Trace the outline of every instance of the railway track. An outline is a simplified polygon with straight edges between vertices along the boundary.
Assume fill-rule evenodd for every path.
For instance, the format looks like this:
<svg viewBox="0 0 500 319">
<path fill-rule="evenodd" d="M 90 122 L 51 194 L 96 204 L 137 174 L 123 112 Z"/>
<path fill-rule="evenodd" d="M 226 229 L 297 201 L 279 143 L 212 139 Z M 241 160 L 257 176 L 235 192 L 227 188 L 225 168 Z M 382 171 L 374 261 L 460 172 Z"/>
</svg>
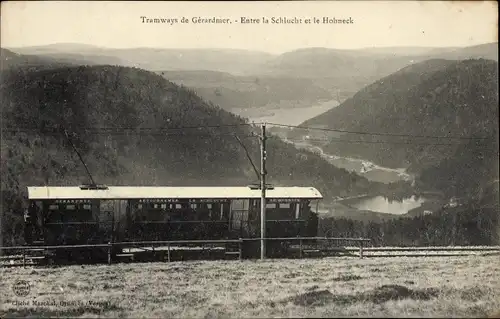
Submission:
<svg viewBox="0 0 500 319">
<path fill-rule="evenodd" d="M 442 257 L 488 256 L 495 255 L 500 255 L 500 246 L 478 246 L 456 247 L 367 247 L 360 249 L 360 247 L 333 247 L 321 248 L 305 245 L 301 247 L 297 245 L 290 245 L 287 249 L 287 253 L 279 258 L 315 258 L 341 256 L 345 256 L 361 258 L 421 257 Z M 233 242 L 231 247 L 224 247 L 220 246 L 206 247 L 200 246 L 196 247 L 170 246 L 130 247 L 125 249 L 120 253 L 113 255 L 113 262 L 132 262 L 157 261 L 162 262 L 189 260 L 208 260 L 241 259 L 241 251 Z M 11 267 L 44 265 L 53 264 L 42 254 L 42 249 L 35 249 L 25 255 L 15 254 L 17 255 L 0 256 L 0 267 Z M 112 263 L 105 259 L 97 261 L 84 261 L 83 263 Z M 66 261 L 54 264 L 68 264 Z"/>
</svg>

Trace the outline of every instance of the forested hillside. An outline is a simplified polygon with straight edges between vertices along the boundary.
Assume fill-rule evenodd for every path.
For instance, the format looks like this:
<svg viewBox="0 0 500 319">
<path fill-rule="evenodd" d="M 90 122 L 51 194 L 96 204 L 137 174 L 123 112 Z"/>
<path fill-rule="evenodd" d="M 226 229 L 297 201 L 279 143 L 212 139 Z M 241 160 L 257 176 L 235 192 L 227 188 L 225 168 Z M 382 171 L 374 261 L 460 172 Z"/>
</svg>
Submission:
<svg viewBox="0 0 500 319">
<path fill-rule="evenodd" d="M 438 164 L 426 169 L 422 172 L 417 180 L 417 187 L 423 189 L 443 192 L 449 198 L 453 197 L 464 198 L 480 198 L 493 185 L 498 184 L 499 168 L 498 135 L 490 135 L 488 140 L 472 140 L 460 146 L 452 157 L 444 159 Z"/>
<path fill-rule="evenodd" d="M 304 122 L 303 126 L 323 126 L 343 130 L 362 127 L 366 121 L 371 120 L 371 126 L 379 126 L 377 131 L 382 131 L 381 127 L 383 123 L 378 123 L 379 117 L 383 116 L 386 109 L 391 109 L 396 113 L 396 108 L 401 107 L 402 97 L 408 94 L 409 90 L 424 80 L 436 71 L 441 70 L 454 63 L 453 61 L 436 59 L 410 65 L 393 74 L 382 78 L 357 92 L 354 96 L 337 107 Z M 402 114 L 394 114 L 393 117 L 395 117 Z"/>
<path fill-rule="evenodd" d="M 11 76 L 1 94 L 6 103 L 3 112 L 5 126 L 49 128 L 63 125 L 72 132 L 75 140 L 84 149 L 93 150 L 92 143 L 112 149 L 116 146 L 124 153 L 117 152 L 115 157 L 134 158 L 141 161 L 152 161 L 156 165 L 165 166 L 163 171 L 156 171 L 156 178 L 177 176 L 186 182 L 186 176 L 192 175 L 195 180 L 223 180 L 227 178 L 242 178 L 243 183 L 254 176 L 242 148 L 234 138 L 233 134 L 242 138 L 258 160 L 257 138 L 250 136 L 250 126 L 238 126 L 245 124 L 244 120 L 202 100 L 190 91 L 143 70 L 130 68 L 102 66 L 98 67 L 79 67 L 37 72 L 21 77 Z M 343 170 L 337 170 L 312 153 L 298 152 L 295 148 L 272 137 L 269 142 L 269 173 L 271 178 L 304 181 L 316 171 L 337 173 L 324 180 L 341 187 L 334 193 L 356 186 L 344 183 L 355 176 Z M 168 131 L 152 136 L 144 133 L 138 136 L 133 133 L 127 136 L 122 130 L 120 134 L 92 134 L 85 132 L 87 127 L 126 128 L 164 128 Z M 130 167 L 133 174 L 143 175 L 137 172 L 136 166 L 124 159 L 118 163 Z M 215 127 L 169 131 L 167 128 L 208 126 Z M 154 152 L 162 156 L 154 157 L 148 152 Z M 301 169 L 290 169 L 298 163 Z M 275 174 L 277 169 L 283 170 L 281 174 Z M 98 151 L 104 155 L 108 152 Z"/>
<path fill-rule="evenodd" d="M 303 123 L 304 126 L 326 126 L 330 128 L 344 130 L 422 136 L 490 137 L 498 135 L 498 62 L 480 59 L 454 62 L 442 60 L 433 60 L 410 66 L 390 76 L 383 78 L 362 90 L 339 106 Z M 409 167 L 413 172 L 418 172 L 427 167 L 438 164 L 442 159 L 449 157 L 456 151 L 457 145 L 445 145 L 464 141 L 445 139 L 406 138 L 389 136 L 352 135 L 343 135 L 342 139 L 362 140 L 367 142 L 361 147 L 355 143 L 333 143 L 325 148 L 332 153 L 365 158 L 385 166 L 398 167 Z M 492 141 L 488 146 L 491 150 L 496 145 Z"/>
<path fill-rule="evenodd" d="M 64 129 L 85 160 L 97 183 L 141 185 L 246 185 L 258 180 L 243 149 L 234 136 L 240 137 L 258 166 L 259 154 L 258 139 L 250 134 L 256 129 L 240 118 L 199 98 L 191 91 L 176 85 L 153 73 L 141 69 L 107 66 L 82 66 L 30 72 L 11 72 L 2 77 L 1 95 L 2 101 L 2 145 L 1 149 L 2 203 L 4 211 L 20 212 L 27 185 L 76 185 L 89 182 L 83 166 L 62 133 Z M 272 136 L 268 141 L 268 181 L 276 185 L 310 185 L 316 187 L 327 197 L 369 192 L 380 187 L 364 178 L 332 166 L 315 154 L 298 150 Z"/>
</svg>

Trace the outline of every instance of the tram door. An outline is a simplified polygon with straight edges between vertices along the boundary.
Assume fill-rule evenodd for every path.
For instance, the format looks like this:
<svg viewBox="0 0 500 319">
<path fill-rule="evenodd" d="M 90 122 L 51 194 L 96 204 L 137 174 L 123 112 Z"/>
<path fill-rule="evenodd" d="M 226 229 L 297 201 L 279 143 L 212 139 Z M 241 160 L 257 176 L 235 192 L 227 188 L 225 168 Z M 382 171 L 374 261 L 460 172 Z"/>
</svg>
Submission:
<svg viewBox="0 0 500 319">
<path fill-rule="evenodd" d="M 249 230 L 248 228 L 249 214 L 249 199 L 242 199 L 240 200 L 233 200 L 231 204 L 231 228 L 236 231 L 239 232 L 240 236 L 246 236 Z"/>
<path fill-rule="evenodd" d="M 116 240 L 122 238 L 126 231 L 127 224 L 127 220 L 128 200 L 114 200 L 114 218 L 113 235 L 113 239 Z"/>
<path fill-rule="evenodd" d="M 117 237 L 118 233 L 125 224 L 126 215 L 127 201 L 123 200 L 103 200 L 100 207 L 99 222 L 103 240 L 114 241 Z"/>
</svg>

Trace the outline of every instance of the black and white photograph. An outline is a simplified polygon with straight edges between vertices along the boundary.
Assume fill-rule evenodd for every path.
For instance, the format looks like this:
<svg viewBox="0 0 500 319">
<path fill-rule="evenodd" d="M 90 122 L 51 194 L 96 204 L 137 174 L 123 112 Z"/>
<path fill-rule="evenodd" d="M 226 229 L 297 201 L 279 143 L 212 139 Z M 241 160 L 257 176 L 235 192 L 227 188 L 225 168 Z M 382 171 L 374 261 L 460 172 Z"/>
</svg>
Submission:
<svg viewBox="0 0 500 319">
<path fill-rule="evenodd" d="M 0 219 L 0 318 L 228 318 L 437 317 L 500 318 L 500 253 L 498 1 L 10 1 L 1 2 L 0 39 L 1 158 Z"/>
</svg>

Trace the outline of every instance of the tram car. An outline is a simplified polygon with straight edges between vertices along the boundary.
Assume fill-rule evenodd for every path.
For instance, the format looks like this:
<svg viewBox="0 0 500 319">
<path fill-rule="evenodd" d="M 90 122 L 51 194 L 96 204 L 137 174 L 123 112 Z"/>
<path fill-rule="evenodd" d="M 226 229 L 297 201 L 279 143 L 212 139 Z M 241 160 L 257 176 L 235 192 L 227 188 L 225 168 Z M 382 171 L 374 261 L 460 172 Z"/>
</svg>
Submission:
<svg viewBox="0 0 500 319">
<path fill-rule="evenodd" d="M 254 238 L 260 237 L 260 210 L 261 190 L 256 187 L 179 187 L 84 186 L 67 187 L 43 186 L 39 187 L 28 187 L 29 206 L 26 219 L 25 236 L 28 245 L 56 246 L 61 245 L 85 245 L 106 244 L 110 242 L 125 242 Z M 317 215 L 318 201 L 323 198 L 319 191 L 312 187 L 274 187 L 266 190 L 266 238 L 287 237 L 312 237 L 317 235 Z"/>
</svg>

